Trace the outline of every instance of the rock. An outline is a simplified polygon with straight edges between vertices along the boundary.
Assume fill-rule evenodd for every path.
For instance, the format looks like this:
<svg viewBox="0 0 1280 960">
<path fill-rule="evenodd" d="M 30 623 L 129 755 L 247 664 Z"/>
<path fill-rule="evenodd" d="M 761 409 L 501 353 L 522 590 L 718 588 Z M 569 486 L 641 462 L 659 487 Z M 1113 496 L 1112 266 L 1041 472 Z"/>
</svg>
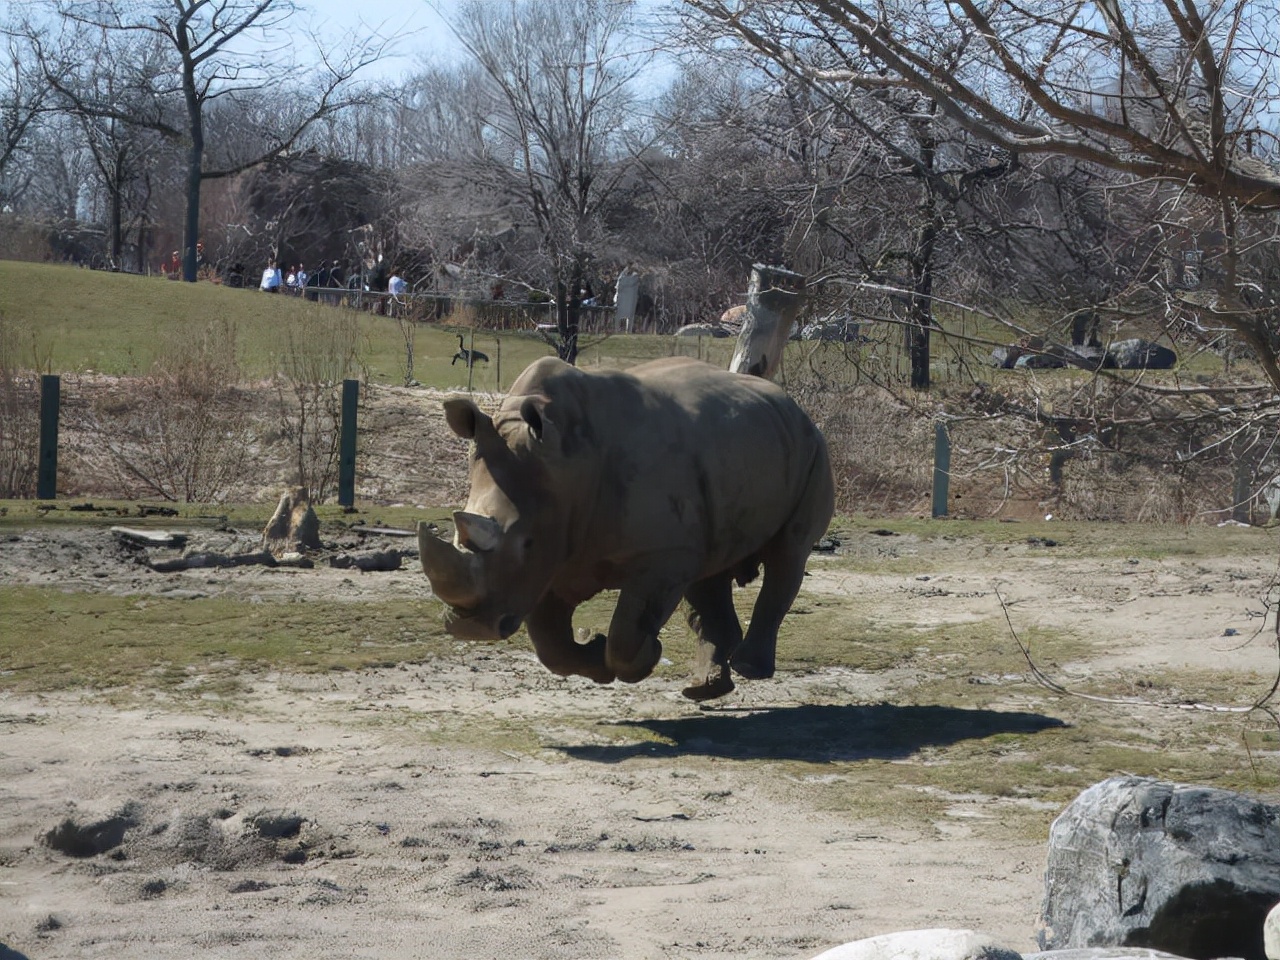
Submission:
<svg viewBox="0 0 1280 960">
<path fill-rule="evenodd" d="M 1023 954 L 1023 960 L 1187 960 L 1174 954 L 1149 948 L 1127 947 L 1090 947 Z"/>
<path fill-rule="evenodd" d="M 1177 361 L 1177 354 L 1172 350 L 1150 341 L 1135 338 L 1115 342 L 1109 345 L 1106 351 L 1104 365 L 1121 369 L 1151 369 L 1160 370 L 1173 368 Z"/>
<path fill-rule="evenodd" d="M 826 320 L 809 324 L 802 328 L 798 334 L 798 339 L 810 341 L 833 342 L 846 342 L 850 343 L 862 341 L 860 324 L 850 318 L 845 317 Z"/>
<path fill-rule="evenodd" d="M 893 933 L 852 942 L 829 949 L 812 960 L 1023 960 L 1018 952 L 1001 946 L 987 935 L 969 930 L 930 929 Z"/>
<path fill-rule="evenodd" d="M 1059 369 L 1067 366 L 1066 361 L 1060 357 L 1050 353 L 1024 353 L 1016 359 L 1014 365 L 1015 369 Z"/>
<path fill-rule="evenodd" d="M 1105 351 L 1102 347 L 1090 345 L 1071 345 L 1073 346 L 1059 348 L 1059 354 L 1070 364 L 1092 370 L 1103 366 L 1107 363 Z"/>
<path fill-rule="evenodd" d="M 263 548 L 274 555 L 320 549 L 322 545 L 319 536 L 319 520 L 309 502 L 309 491 L 304 487 L 297 487 L 282 496 L 276 510 L 263 532 Z"/>
<path fill-rule="evenodd" d="M 1280 904 L 1277 904 L 1267 915 L 1264 925 L 1264 949 L 1267 960 L 1280 960 Z"/>
<path fill-rule="evenodd" d="M 1264 960 L 1263 925 L 1266 914 L 1280 899 L 1280 808 L 1228 791 L 1122 775 L 1088 788 L 1058 817 L 1051 828 L 1039 940 L 1042 950 L 1113 945 L 1153 947 L 1186 957 L 1221 957 L 1229 955 Z"/>
<path fill-rule="evenodd" d="M 1014 345 L 995 347 L 990 356 L 990 365 L 1000 369 L 1012 369 L 1022 353 L 1021 349 Z"/>
<path fill-rule="evenodd" d="M 392 549 L 383 551 L 372 551 L 364 553 L 353 554 L 341 553 L 328 558 L 331 568 L 338 569 L 355 569 L 365 572 L 393 572 L 401 569 L 401 562 L 404 555 L 400 551 Z"/>
</svg>

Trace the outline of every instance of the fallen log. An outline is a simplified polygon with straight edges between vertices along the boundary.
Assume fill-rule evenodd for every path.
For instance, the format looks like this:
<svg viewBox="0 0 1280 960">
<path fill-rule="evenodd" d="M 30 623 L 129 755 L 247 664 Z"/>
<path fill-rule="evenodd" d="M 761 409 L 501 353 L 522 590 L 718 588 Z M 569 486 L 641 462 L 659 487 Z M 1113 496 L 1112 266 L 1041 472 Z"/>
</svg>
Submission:
<svg viewBox="0 0 1280 960">
<path fill-rule="evenodd" d="M 229 555 L 210 552 L 192 554 L 177 558 L 149 563 L 149 567 L 156 572 L 173 572 L 191 569 L 225 568 L 260 564 L 269 567 L 279 566 L 276 558 L 267 550 L 257 552 Z"/>
</svg>

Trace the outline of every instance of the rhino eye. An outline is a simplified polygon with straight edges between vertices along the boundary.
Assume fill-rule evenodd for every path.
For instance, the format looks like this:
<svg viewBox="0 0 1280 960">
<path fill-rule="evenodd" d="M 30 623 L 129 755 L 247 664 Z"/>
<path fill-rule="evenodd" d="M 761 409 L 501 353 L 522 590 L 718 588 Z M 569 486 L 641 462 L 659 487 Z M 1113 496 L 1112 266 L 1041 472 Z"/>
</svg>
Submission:
<svg viewBox="0 0 1280 960">
<path fill-rule="evenodd" d="M 530 550 L 533 546 L 534 542 L 533 538 L 526 538 L 522 545 L 524 550 L 526 551 Z"/>
</svg>

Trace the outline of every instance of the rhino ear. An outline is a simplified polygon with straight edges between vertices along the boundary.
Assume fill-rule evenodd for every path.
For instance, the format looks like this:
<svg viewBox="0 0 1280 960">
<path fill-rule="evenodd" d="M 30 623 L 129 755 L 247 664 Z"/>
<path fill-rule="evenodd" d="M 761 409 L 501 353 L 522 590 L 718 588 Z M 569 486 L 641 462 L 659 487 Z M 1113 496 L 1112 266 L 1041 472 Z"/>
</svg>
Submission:
<svg viewBox="0 0 1280 960">
<path fill-rule="evenodd" d="M 522 418 L 529 427 L 534 437 L 539 440 L 543 440 L 544 426 L 543 410 L 545 403 L 531 397 L 525 399 L 521 405 L 520 412 Z"/>
<path fill-rule="evenodd" d="M 453 515 L 459 545 L 475 552 L 489 552 L 497 548 L 501 540 L 502 530 L 497 521 L 492 518 L 457 510 Z"/>
<path fill-rule="evenodd" d="M 492 419 L 480 410 L 474 402 L 466 398 L 452 398 L 442 402 L 447 423 L 456 435 L 465 439 L 473 439 L 487 427 L 492 428 Z"/>
</svg>

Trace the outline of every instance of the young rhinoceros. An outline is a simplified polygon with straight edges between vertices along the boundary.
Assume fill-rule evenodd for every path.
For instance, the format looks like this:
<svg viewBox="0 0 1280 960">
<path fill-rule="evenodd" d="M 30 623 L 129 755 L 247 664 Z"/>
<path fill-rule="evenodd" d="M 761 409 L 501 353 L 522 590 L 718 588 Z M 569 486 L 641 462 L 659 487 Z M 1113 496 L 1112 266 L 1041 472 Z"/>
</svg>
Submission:
<svg viewBox="0 0 1280 960">
<path fill-rule="evenodd" d="M 659 631 L 684 597 L 700 641 L 695 678 L 684 694 L 697 701 L 718 697 L 734 689 L 729 667 L 746 679 L 772 677 L 779 624 L 797 595 L 812 545 L 825 531 L 833 511 L 833 483 L 825 440 L 802 409 L 777 386 L 757 377 L 727 372 L 685 357 L 653 361 L 625 371 L 587 372 L 546 357 L 525 369 L 492 419 L 467 398 L 444 401 L 447 423 L 457 435 L 473 440 L 470 495 L 465 511 L 455 512 L 455 544 L 438 539 L 419 523 L 420 558 L 435 593 L 447 604 L 446 627 L 454 636 L 470 639 L 508 638 L 525 623 L 539 660 L 557 675 L 580 675 L 601 683 L 641 681 L 660 659 Z M 575 639 L 571 618 L 577 606 L 606 588 L 621 591 L 607 634 L 579 644 Z M 732 602 L 732 584 L 750 582 L 763 565 L 764 577 L 745 638 Z"/>
</svg>

